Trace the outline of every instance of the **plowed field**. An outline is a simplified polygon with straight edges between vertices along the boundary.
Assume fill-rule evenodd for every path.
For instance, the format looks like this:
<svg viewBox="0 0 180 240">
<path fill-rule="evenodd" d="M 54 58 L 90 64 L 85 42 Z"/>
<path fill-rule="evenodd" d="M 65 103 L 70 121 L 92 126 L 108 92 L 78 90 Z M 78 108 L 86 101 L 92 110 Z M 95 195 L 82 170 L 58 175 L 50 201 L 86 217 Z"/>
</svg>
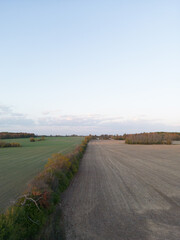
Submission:
<svg viewBox="0 0 180 240">
<path fill-rule="evenodd" d="M 62 205 L 64 213 L 64 218 L 67 240 L 166 240 L 180 240 L 180 145 L 127 145 L 122 141 L 117 141 L 109 140 L 107 141 L 91 141 L 88 146 L 86 153 L 81 163 L 79 171 L 67 191 L 64 193 Z"/>
</svg>

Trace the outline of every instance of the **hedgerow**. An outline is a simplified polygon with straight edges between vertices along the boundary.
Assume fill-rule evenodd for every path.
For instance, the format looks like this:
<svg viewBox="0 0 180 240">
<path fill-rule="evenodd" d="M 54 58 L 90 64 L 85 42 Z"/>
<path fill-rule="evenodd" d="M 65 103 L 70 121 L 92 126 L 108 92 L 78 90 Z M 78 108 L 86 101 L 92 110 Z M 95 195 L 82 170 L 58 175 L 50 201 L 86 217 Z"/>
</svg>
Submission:
<svg viewBox="0 0 180 240">
<path fill-rule="evenodd" d="M 17 199 L 16 203 L 8 209 L 5 213 L 0 215 L 0 240 L 33 240 L 37 235 L 47 221 L 48 217 L 54 210 L 56 206 L 60 199 L 60 195 L 68 186 L 73 176 L 78 170 L 79 164 L 84 152 L 91 137 L 86 137 L 82 143 L 72 154 L 64 155 L 59 153 L 53 154 L 51 158 L 48 159 L 48 162 L 45 166 L 44 170 L 37 176 L 33 180 L 29 185 L 26 192 L 22 196 Z"/>
</svg>

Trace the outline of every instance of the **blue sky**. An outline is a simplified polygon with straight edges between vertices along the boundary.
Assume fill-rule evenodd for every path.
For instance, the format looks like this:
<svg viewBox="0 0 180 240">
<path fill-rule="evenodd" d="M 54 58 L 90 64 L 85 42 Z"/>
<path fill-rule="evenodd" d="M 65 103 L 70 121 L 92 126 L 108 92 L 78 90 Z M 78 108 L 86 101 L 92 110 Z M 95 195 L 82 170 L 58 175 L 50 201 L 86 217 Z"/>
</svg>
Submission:
<svg viewBox="0 0 180 240">
<path fill-rule="evenodd" d="M 180 131 L 180 113 L 179 109 L 180 97 L 179 91 L 180 85 L 180 2 L 174 0 L 168 1 L 164 0 L 140 1 L 127 0 L 121 1 L 92 0 L 83 1 L 77 0 L 69 1 L 17 1 L 0 1 L 0 131 L 31 131 L 36 133 L 55 134 L 121 133 L 128 132 L 157 131 Z"/>
</svg>

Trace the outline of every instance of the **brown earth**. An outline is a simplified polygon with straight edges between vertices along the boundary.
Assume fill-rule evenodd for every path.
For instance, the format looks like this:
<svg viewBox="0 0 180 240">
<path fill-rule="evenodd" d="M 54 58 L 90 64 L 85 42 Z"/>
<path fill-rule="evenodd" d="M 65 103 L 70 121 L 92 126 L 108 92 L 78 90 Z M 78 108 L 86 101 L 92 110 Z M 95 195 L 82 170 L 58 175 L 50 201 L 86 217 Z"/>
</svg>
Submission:
<svg viewBox="0 0 180 240">
<path fill-rule="evenodd" d="M 64 220 L 67 240 L 180 240 L 180 145 L 127 145 L 122 141 L 107 140 L 109 141 L 91 141 L 88 146 L 86 153 L 81 163 L 80 168 L 71 185 L 64 194 L 62 205 L 64 213 Z"/>
</svg>

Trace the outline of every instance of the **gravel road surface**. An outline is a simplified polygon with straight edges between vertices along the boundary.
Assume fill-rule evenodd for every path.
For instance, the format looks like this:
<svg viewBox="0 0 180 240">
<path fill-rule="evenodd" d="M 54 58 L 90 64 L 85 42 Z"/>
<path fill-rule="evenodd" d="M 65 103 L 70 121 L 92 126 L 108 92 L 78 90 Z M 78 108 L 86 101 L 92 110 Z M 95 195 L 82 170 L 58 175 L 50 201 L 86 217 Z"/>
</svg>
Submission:
<svg viewBox="0 0 180 240">
<path fill-rule="evenodd" d="M 62 206 L 64 214 L 64 221 L 67 240 L 180 240 L 180 145 L 127 145 L 122 141 L 109 140 L 105 141 L 98 140 L 89 142 L 87 150 L 81 163 L 79 171 L 68 189 L 63 196 Z"/>
</svg>

